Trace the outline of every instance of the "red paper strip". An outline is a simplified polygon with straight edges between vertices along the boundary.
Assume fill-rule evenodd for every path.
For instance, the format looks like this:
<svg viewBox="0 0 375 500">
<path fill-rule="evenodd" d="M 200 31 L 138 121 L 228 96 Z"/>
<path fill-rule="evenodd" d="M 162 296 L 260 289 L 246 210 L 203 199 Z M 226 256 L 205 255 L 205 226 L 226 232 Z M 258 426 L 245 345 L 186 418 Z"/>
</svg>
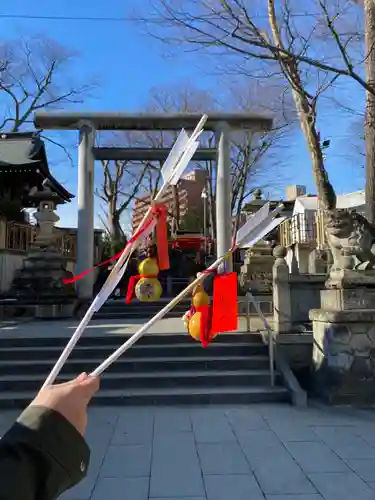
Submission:
<svg viewBox="0 0 375 500">
<path fill-rule="evenodd" d="M 138 281 L 140 280 L 141 276 L 142 275 L 133 275 L 135 276 L 131 276 L 129 280 L 128 285 L 126 296 L 126 304 L 129 304 L 131 301 L 134 295 L 135 287 Z"/>
<path fill-rule="evenodd" d="M 213 296 L 212 329 L 212 334 L 222 333 L 223 332 L 236 331 L 238 327 L 238 308 L 237 285 L 237 273 L 231 272 L 233 273 L 217 275 L 214 277 L 213 288 Z"/>
<path fill-rule="evenodd" d="M 170 264 L 168 248 L 167 218 L 167 210 L 166 206 L 161 204 L 154 205 L 158 211 L 156 230 L 157 256 L 158 254 L 158 266 L 160 271 L 170 269 Z"/>
</svg>

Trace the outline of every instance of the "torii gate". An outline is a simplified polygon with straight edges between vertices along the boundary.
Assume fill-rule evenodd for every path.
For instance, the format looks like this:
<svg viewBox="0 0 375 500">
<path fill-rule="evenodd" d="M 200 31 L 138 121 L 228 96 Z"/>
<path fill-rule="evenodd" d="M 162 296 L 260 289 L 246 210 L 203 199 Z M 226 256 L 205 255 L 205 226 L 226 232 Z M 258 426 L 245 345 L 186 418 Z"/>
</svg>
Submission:
<svg viewBox="0 0 375 500">
<path fill-rule="evenodd" d="M 36 129 L 53 130 L 79 130 L 78 167 L 78 218 L 76 274 L 93 267 L 94 247 L 94 160 L 165 160 L 170 150 L 151 148 L 95 148 L 95 136 L 97 131 L 106 130 L 129 130 L 144 131 L 163 130 L 178 131 L 182 129 L 193 130 L 201 117 L 201 113 L 150 114 L 146 113 L 138 114 L 96 112 L 35 112 L 34 123 Z M 232 187 L 230 172 L 230 132 L 239 130 L 268 131 L 272 126 L 272 118 L 260 114 L 248 113 L 210 113 L 204 129 L 216 133 L 216 148 L 198 149 L 193 159 L 200 161 L 217 159 L 216 197 L 217 255 L 223 255 L 231 247 L 232 231 L 231 191 Z M 77 283 L 77 292 L 80 299 L 92 299 L 94 273 L 90 273 Z"/>
</svg>

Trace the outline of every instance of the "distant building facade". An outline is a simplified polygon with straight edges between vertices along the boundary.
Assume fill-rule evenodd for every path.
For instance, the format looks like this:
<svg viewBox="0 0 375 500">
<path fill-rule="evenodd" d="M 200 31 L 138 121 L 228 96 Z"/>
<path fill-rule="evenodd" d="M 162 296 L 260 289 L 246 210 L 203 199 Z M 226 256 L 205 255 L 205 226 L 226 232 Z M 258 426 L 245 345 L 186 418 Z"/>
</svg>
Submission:
<svg viewBox="0 0 375 500">
<path fill-rule="evenodd" d="M 177 188 L 177 193 L 179 204 L 180 220 L 190 213 L 201 213 L 203 210 L 203 205 L 202 192 L 206 185 L 207 175 L 206 170 L 197 169 L 185 175 L 179 182 Z M 150 205 L 150 194 L 148 194 L 135 200 L 132 217 L 132 226 L 133 232 L 137 229 Z M 170 185 L 161 201 L 161 202 L 165 204 L 169 212 L 173 213 L 175 200 L 174 199 L 172 187 Z"/>
</svg>

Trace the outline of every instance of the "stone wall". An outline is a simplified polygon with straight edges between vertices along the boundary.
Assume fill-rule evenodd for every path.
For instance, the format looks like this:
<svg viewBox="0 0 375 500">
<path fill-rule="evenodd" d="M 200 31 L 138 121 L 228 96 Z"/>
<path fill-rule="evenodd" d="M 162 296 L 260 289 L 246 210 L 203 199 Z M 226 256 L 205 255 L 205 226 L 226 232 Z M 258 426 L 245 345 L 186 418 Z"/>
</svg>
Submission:
<svg viewBox="0 0 375 500">
<path fill-rule="evenodd" d="M 291 274 L 286 259 L 286 249 L 282 247 L 275 247 L 274 252 L 275 260 L 273 268 L 273 305 L 274 329 L 276 336 L 277 348 L 281 350 L 289 364 L 298 377 L 307 379 L 311 365 L 313 346 L 313 337 L 309 313 L 310 309 L 320 307 L 320 293 L 323 288 L 326 279 L 326 275 L 296 274 Z"/>
<path fill-rule="evenodd" d="M 256 301 L 260 306 L 261 311 L 267 316 L 272 315 L 273 311 L 273 299 L 271 294 L 257 294 L 253 293 L 254 297 Z M 246 296 L 238 296 L 238 314 L 241 316 L 245 316 L 247 313 L 247 304 L 248 300 L 247 300 Z M 257 314 L 255 309 L 252 303 L 250 303 L 250 314 L 255 315 Z"/>
<path fill-rule="evenodd" d="M 311 317 L 314 322 L 313 369 L 313 389 L 316 395 L 321 397 L 330 403 L 343 404 L 373 404 L 375 400 L 375 310 L 329 311 L 320 309 L 311 312 Z"/>
<path fill-rule="evenodd" d="M 285 247 L 275 247 L 274 252 L 275 260 L 273 268 L 273 296 L 274 318 L 275 331 L 279 334 L 306 331 L 306 324 L 310 324 L 309 313 L 310 309 L 319 308 L 321 299 L 320 294 L 326 280 L 326 275 L 298 274 L 291 274 L 285 259 L 287 253 Z"/>
<path fill-rule="evenodd" d="M 9 251 L 0 250 L 0 294 L 4 294 L 10 290 L 16 271 L 22 268 L 23 263 L 26 256 L 25 252 Z M 75 268 L 75 262 L 71 260 L 66 260 L 66 266 L 67 270 L 74 273 Z"/>
<path fill-rule="evenodd" d="M 293 330 L 293 326 L 298 326 L 299 324 L 310 323 L 309 315 L 309 311 L 320 307 L 321 299 L 320 294 L 325 282 L 327 278 L 326 275 L 321 275 L 305 274 L 295 275 L 289 274 L 289 289 L 291 305 L 291 324 Z"/>
<path fill-rule="evenodd" d="M 6 293 L 11 287 L 13 279 L 15 272 L 21 268 L 25 255 L 23 252 L 8 252 L 0 250 L 0 294 Z"/>
</svg>

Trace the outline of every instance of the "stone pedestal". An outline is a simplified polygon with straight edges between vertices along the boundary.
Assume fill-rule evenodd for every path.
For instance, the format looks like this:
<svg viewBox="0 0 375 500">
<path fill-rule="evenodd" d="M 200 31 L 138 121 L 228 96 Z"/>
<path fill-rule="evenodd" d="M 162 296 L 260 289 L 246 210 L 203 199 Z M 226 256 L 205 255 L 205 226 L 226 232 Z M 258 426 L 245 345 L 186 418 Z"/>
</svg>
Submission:
<svg viewBox="0 0 375 500">
<path fill-rule="evenodd" d="M 56 249 L 55 242 L 58 235 L 54 227 L 59 218 L 54 212 L 55 206 L 54 202 L 48 198 L 48 192 L 38 192 L 37 196 L 42 197 L 43 200 L 40 204 L 35 216 L 38 223 L 38 234 L 25 259 L 22 267 L 15 277 L 12 284 L 11 295 L 23 303 L 35 305 L 37 318 L 55 318 L 72 316 L 73 308 L 76 298 L 74 284 L 67 285 L 63 283 L 64 278 L 69 278 L 73 276 L 65 267 L 65 262 L 60 250 Z"/>
<path fill-rule="evenodd" d="M 313 323 L 314 344 L 313 349 L 313 386 L 315 393 L 327 401 L 334 404 L 371 404 L 375 402 L 375 271 L 363 271 L 343 270 L 332 273 L 326 285 L 328 288 L 321 292 L 321 309 L 310 310 L 310 318 Z"/>
<path fill-rule="evenodd" d="M 260 241 L 246 252 L 244 263 L 241 267 L 240 276 L 240 285 L 244 293 L 249 290 L 255 293 L 271 293 L 272 289 L 272 271 L 274 260 L 271 247 L 267 243 Z"/>
</svg>

